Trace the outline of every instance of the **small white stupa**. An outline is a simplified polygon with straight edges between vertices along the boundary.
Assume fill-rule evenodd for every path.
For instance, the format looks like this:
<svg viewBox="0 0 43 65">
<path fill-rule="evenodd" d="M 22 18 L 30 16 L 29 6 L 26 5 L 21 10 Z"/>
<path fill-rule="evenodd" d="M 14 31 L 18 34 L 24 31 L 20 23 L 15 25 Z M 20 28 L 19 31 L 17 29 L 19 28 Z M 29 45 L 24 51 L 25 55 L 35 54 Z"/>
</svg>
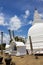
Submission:
<svg viewBox="0 0 43 65">
<path fill-rule="evenodd" d="M 34 13 L 34 18 L 32 26 L 28 31 L 28 36 L 26 44 L 26 48 L 30 54 L 31 52 L 30 48 L 31 50 L 30 45 L 29 36 L 31 36 L 32 43 L 33 49 L 33 53 L 38 53 L 36 52 L 41 53 L 43 53 L 43 19 L 41 19 L 41 17 L 39 15 L 38 11 L 36 9 Z"/>
<path fill-rule="evenodd" d="M 26 47 L 24 43 L 19 41 L 15 41 L 14 36 L 15 35 L 10 33 L 13 33 L 10 31 L 9 30 L 10 35 L 10 39 L 12 39 L 10 43 L 10 45 L 6 45 L 6 49 L 5 53 L 10 53 L 8 54 L 19 56 L 26 55 Z M 12 32 L 14 33 L 14 31 Z"/>
</svg>

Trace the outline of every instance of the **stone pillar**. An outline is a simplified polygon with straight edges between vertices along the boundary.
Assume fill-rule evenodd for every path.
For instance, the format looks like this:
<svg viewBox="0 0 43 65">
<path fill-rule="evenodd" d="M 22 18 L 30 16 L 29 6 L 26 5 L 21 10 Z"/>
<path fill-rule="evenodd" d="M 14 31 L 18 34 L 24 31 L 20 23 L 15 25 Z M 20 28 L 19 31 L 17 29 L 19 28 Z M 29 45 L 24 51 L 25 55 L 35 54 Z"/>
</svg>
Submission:
<svg viewBox="0 0 43 65">
<path fill-rule="evenodd" d="M 14 30 L 12 31 L 13 37 L 14 39 Z"/>
<path fill-rule="evenodd" d="M 29 36 L 30 45 L 31 51 L 32 56 L 33 54 L 33 48 L 32 43 L 31 36 Z"/>
<path fill-rule="evenodd" d="M 9 28 L 8 32 L 9 30 L 10 40 L 12 39 L 11 30 Z"/>
<path fill-rule="evenodd" d="M 3 40 L 3 32 L 1 32 L 1 54 L 3 54 L 3 46 L 2 48 Z"/>
</svg>

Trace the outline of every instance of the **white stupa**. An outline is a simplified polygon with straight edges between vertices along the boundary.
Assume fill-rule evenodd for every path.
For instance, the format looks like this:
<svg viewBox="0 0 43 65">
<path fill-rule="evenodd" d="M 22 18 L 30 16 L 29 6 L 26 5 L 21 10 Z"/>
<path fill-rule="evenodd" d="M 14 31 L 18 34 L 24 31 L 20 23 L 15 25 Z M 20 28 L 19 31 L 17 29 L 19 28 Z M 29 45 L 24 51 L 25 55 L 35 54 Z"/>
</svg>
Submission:
<svg viewBox="0 0 43 65">
<path fill-rule="evenodd" d="M 43 19 L 41 19 L 41 17 L 39 15 L 38 11 L 36 9 L 34 13 L 34 18 L 32 26 L 28 31 L 28 38 L 26 44 L 26 49 L 27 47 L 29 54 L 31 52 L 30 48 L 29 37 L 30 35 L 31 37 L 33 48 L 34 53 L 35 52 L 39 52 L 37 53 L 41 52 L 39 53 L 43 52 L 42 49 L 43 51 Z"/>
</svg>

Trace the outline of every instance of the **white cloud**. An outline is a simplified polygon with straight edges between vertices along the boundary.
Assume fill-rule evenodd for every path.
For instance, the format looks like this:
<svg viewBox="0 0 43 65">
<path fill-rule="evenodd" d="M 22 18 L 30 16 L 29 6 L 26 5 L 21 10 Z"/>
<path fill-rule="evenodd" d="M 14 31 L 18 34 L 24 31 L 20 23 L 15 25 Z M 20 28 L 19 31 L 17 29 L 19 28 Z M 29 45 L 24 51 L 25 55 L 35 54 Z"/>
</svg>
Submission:
<svg viewBox="0 0 43 65">
<path fill-rule="evenodd" d="M 30 14 L 29 10 L 26 10 L 25 13 L 26 14 L 22 17 L 27 18 L 28 18 L 28 17 Z"/>
<path fill-rule="evenodd" d="M 23 21 L 22 26 L 32 25 L 32 20 L 28 22 L 24 22 Z"/>
<path fill-rule="evenodd" d="M 9 44 L 10 38 L 8 34 L 4 33 L 3 43 L 4 42 L 7 44 Z"/>
<path fill-rule="evenodd" d="M 0 13 L 0 25 L 4 26 L 8 26 L 9 29 L 14 30 L 18 30 L 21 26 L 26 25 L 25 23 L 21 22 L 21 21 L 17 15 L 14 16 L 10 18 L 10 20 L 8 24 L 5 20 L 5 15 L 2 13 Z M 27 18 L 29 15 L 29 10 L 26 10 L 25 13 L 24 18 Z"/>
<path fill-rule="evenodd" d="M 16 31 L 19 33 L 23 32 L 22 31 L 21 29 Z"/>
<path fill-rule="evenodd" d="M 31 25 L 32 23 L 32 21 L 30 21 L 27 23 Z"/>
<path fill-rule="evenodd" d="M 26 10 L 25 13 L 27 15 L 29 15 L 29 10 Z"/>
<path fill-rule="evenodd" d="M 7 23 L 4 22 L 3 26 L 7 26 L 10 25 L 6 22 Z"/>
<path fill-rule="evenodd" d="M 3 13 L 0 13 L 0 25 L 7 26 L 8 24 L 9 23 L 5 22 L 5 18 Z"/>
<path fill-rule="evenodd" d="M 41 16 L 39 17 L 43 18 L 43 13 L 38 15 Z"/>
<path fill-rule="evenodd" d="M 3 25 L 4 23 L 4 17 L 3 13 L 0 13 L 0 25 Z"/>
<path fill-rule="evenodd" d="M 9 28 L 12 30 L 18 30 L 21 26 L 21 21 L 15 14 L 15 16 L 10 18 Z"/>
<path fill-rule="evenodd" d="M 25 40 L 25 35 L 20 35 L 17 37 L 24 38 Z"/>
</svg>

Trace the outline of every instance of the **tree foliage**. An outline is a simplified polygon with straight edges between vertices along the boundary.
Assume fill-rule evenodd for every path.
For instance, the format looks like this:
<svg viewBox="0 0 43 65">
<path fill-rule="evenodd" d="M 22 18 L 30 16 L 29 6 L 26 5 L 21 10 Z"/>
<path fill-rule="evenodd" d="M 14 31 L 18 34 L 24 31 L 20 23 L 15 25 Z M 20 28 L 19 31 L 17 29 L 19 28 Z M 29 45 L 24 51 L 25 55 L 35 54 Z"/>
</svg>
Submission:
<svg viewBox="0 0 43 65">
<path fill-rule="evenodd" d="M 2 44 L 0 44 L 0 49 L 1 51 L 1 47 L 2 45 L 2 49 L 5 50 L 5 48 L 6 44 L 4 43 Z"/>
<path fill-rule="evenodd" d="M 14 41 L 20 41 L 24 43 L 25 43 L 25 40 L 21 37 L 16 36 L 14 39 L 16 40 Z"/>
</svg>

